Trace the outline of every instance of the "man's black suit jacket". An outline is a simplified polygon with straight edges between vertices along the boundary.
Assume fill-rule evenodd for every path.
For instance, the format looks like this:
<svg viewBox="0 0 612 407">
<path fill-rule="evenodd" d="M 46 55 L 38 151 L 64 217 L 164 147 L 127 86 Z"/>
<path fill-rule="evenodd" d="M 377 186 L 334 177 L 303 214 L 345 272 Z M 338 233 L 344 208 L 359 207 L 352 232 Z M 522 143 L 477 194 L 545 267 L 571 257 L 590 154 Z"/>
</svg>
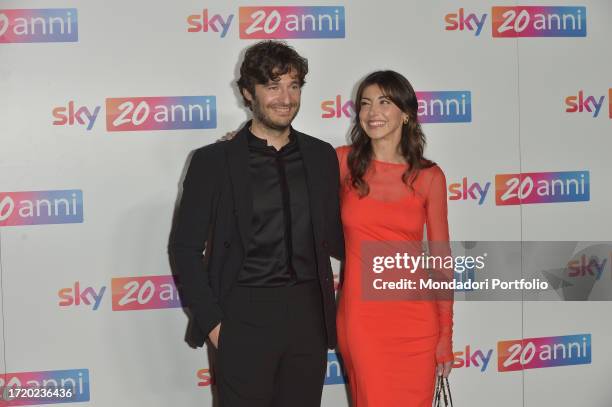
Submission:
<svg viewBox="0 0 612 407">
<path fill-rule="evenodd" d="M 248 123 L 231 141 L 215 143 L 201 148 L 194 153 L 183 184 L 183 194 L 176 218 L 170 249 L 183 303 L 188 309 L 194 319 L 186 340 L 191 344 L 200 347 L 209 333 L 224 317 L 224 302 L 236 282 L 244 261 L 246 250 L 251 234 L 252 200 L 249 179 L 249 157 L 247 135 Z M 339 169 L 336 153 L 330 144 L 299 132 L 295 132 L 302 156 L 308 190 L 318 273 L 322 296 L 329 348 L 336 346 L 334 281 L 329 257 L 344 258 L 344 243 L 339 206 Z"/>
</svg>

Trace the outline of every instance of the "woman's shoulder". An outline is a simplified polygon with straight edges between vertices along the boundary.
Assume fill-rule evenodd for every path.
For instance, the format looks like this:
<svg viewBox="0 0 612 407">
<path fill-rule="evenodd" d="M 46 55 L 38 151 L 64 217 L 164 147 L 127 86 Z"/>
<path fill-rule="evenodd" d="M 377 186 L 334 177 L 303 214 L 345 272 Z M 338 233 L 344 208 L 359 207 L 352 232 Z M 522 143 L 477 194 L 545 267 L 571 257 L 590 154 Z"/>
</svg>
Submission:
<svg viewBox="0 0 612 407">
<path fill-rule="evenodd" d="M 432 178 L 443 177 L 445 176 L 444 172 L 440 166 L 440 165 L 435 162 L 431 161 L 424 161 L 423 164 L 425 167 L 421 169 L 422 172 Z"/>
<path fill-rule="evenodd" d="M 423 165 L 429 165 L 424 168 L 420 169 L 417 179 L 417 188 L 421 190 L 425 195 L 436 185 L 446 184 L 446 180 L 444 172 L 438 164 L 434 162 L 427 162 Z"/>
<path fill-rule="evenodd" d="M 348 145 L 342 145 L 344 146 L 339 146 L 335 148 L 339 163 L 342 165 L 346 163 L 346 160 L 350 151 L 351 147 Z"/>
<path fill-rule="evenodd" d="M 335 148 L 338 160 L 340 170 L 340 174 L 341 180 L 345 180 L 349 172 L 348 168 L 347 159 L 349 153 L 351 148 L 349 145 L 344 145 Z"/>
<path fill-rule="evenodd" d="M 347 145 L 343 145 L 335 148 L 336 152 L 338 155 L 339 156 L 344 156 L 348 154 L 350 150 L 351 146 Z"/>
</svg>

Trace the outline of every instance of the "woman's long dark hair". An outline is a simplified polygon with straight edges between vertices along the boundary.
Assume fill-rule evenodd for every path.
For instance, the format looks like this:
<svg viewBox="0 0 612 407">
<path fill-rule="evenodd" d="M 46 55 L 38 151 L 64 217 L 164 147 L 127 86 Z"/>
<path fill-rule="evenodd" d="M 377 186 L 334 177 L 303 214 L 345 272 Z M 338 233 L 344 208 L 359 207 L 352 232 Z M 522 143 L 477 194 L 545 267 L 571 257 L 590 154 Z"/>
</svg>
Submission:
<svg viewBox="0 0 612 407">
<path fill-rule="evenodd" d="M 402 124 L 400 145 L 401 153 L 408 165 L 407 169 L 402 175 L 402 181 L 411 188 L 420 170 L 436 164 L 424 157 L 424 150 L 426 142 L 424 134 L 418 121 L 418 101 L 413 87 L 405 77 L 394 71 L 387 70 L 372 72 L 360 83 L 355 100 L 355 122 L 350 134 L 351 147 L 347 160 L 348 167 L 350 171 L 350 183 L 357 191 L 361 198 L 369 194 L 369 187 L 364 176 L 371 163 L 373 153 L 370 139 L 361 125 L 359 117 L 361 106 L 361 99 L 366 88 L 371 85 L 378 85 L 382 93 L 387 97 L 402 111 L 408 115 L 408 124 Z"/>
</svg>

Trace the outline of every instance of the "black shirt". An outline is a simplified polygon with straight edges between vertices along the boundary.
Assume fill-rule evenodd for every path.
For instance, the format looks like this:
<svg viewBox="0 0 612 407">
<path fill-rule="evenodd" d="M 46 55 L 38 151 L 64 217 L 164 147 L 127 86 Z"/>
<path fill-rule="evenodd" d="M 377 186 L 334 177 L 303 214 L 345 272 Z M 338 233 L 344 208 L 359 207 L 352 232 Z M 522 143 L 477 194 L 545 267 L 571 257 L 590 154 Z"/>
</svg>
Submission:
<svg viewBox="0 0 612 407">
<path fill-rule="evenodd" d="M 310 212 L 308 192 L 302 158 L 295 135 L 291 129 L 288 143 L 278 151 L 272 146 L 268 146 L 266 140 L 260 139 L 248 131 L 249 165 L 249 182 L 253 199 L 253 215 L 251 223 L 252 233 L 248 244 L 244 266 L 238 277 L 238 284 L 243 286 L 266 287 L 291 285 L 317 279 L 317 275 L 313 233 Z"/>
</svg>

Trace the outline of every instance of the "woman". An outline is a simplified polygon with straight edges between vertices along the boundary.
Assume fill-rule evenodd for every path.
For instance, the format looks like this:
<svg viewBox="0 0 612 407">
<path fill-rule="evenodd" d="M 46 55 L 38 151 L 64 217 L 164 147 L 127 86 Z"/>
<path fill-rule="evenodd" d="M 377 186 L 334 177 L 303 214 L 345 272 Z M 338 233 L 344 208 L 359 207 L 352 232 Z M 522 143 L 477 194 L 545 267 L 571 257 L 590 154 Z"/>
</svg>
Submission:
<svg viewBox="0 0 612 407">
<path fill-rule="evenodd" d="M 378 71 L 367 76 L 359 86 L 356 99 L 356 118 L 351 134 L 351 145 L 337 148 L 341 178 L 341 209 L 346 245 L 346 259 L 339 303 L 337 324 L 340 350 L 348 377 L 354 407 L 410 407 L 431 405 L 436 373 L 448 376 L 452 365 L 452 301 L 366 301 L 362 295 L 361 247 L 363 242 L 380 241 L 422 242 L 425 224 L 428 242 L 441 241 L 448 248 L 447 200 L 445 176 L 439 166 L 423 157 L 425 139 L 417 119 L 417 99 L 411 84 L 401 75 L 392 71 Z"/>
</svg>

